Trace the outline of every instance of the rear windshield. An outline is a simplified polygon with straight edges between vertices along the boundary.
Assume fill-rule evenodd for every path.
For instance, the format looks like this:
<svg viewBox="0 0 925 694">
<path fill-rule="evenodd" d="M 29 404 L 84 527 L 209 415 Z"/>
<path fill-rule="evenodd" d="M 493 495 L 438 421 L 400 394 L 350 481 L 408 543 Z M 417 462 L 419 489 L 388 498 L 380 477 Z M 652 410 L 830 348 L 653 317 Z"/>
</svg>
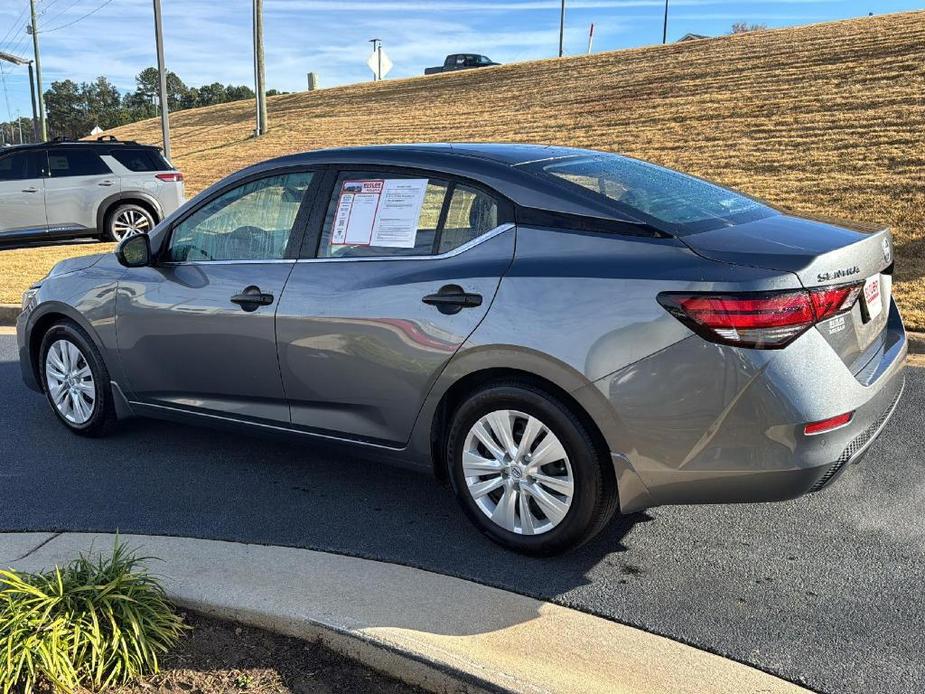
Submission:
<svg viewBox="0 0 925 694">
<path fill-rule="evenodd" d="M 537 162 L 528 166 L 538 175 L 552 179 L 562 185 L 579 187 L 605 199 L 623 212 L 661 228 L 681 235 L 757 219 L 775 214 L 773 209 L 756 200 L 722 187 L 688 175 L 638 160 L 610 154 L 582 156 Z"/>
<path fill-rule="evenodd" d="M 169 171 L 173 169 L 158 150 L 149 148 L 137 148 L 119 147 L 113 149 L 110 153 L 118 162 L 133 172 Z"/>
</svg>

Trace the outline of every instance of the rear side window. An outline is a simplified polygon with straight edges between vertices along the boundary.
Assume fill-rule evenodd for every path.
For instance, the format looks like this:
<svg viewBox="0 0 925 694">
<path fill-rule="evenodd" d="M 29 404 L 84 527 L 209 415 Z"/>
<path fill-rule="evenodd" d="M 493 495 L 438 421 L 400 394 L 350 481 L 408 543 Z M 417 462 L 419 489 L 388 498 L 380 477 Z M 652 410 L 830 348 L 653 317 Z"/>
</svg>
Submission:
<svg viewBox="0 0 925 694">
<path fill-rule="evenodd" d="M 111 173 L 109 167 L 105 164 L 97 153 L 89 149 L 65 148 L 49 149 L 48 154 L 49 175 L 53 178 L 98 175 Z"/>
<path fill-rule="evenodd" d="M 318 255 L 322 258 L 420 256 L 451 251 L 498 225 L 498 205 L 490 195 L 466 186 L 435 178 L 416 178 L 412 176 L 366 172 L 346 172 L 339 175 L 325 218 Z"/>
<path fill-rule="evenodd" d="M 454 187 L 450 198 L 445 221 L 440 231 L 437 253 L 446 253 L 476 238 L 482 234 L 498 226 L 498 207 L 494 200 L 481 192 L 461 184 Z"/>
<path fill-rule="evenodd" d="M 171 171 L 171 167 L 161 154 L 156 149 L 119 147 L 113 149 L 109 154 L 121 164 L 133 172 L 144 172 Z"/>
<path fill-rule="evenodd" d="M 13 153 L 0 157 L 0 181 L 11 181 L 31 179 L 40 177 L 38 161 L 38 155 L 34 152 L 29 151 L 23 152 Z"/>
</svg>

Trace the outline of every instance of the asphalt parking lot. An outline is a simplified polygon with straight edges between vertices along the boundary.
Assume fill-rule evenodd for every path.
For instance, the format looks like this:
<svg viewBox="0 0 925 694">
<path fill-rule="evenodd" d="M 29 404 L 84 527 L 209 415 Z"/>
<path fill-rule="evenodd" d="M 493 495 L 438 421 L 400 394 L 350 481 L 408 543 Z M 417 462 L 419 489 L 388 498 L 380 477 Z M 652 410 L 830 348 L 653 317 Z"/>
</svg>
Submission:
<svg viewBox="0 0 925 694">
<path fill-rule="evenodd" d="M 890 426 L 865 458 L 828 491 L 790 502 L 770 505 L 660 508 L 619 521 L 592 543 L 564 557 L 542 560 L 513 555 L 490 544 L 469 525 L 449 492 L 429 478 L 360 459 L 347 452 L 143 420 L 127 422 L 108 440 L 84 440 L 69 434 L 55 420 L 44 399 L 21 385 L 13 336 L 0 338 L 0 531 L 78 530 L 175 535 L 306 547 L 403 563 L 459 576 L 543 598 L 651 630 L 736 659 L 826 692 L 925 692 L 925 659 L 920 646 L 925 615 L 925 426 L 925 369 L 909 369 L 905 397 Z"/>
</svg>

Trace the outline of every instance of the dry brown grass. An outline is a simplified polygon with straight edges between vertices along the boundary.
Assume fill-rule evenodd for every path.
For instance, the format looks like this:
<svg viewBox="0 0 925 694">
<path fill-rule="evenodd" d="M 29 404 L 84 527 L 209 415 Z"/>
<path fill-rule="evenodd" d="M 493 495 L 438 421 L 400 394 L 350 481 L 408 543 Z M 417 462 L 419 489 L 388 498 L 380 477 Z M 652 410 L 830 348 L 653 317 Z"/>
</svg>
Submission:
<svg viewBox="0 0 925 694">
<path fill-rule="evenodd" d="M 186 173 L 191 193 L 247 164 L 281 154 L 324 147 L 388 142 L 489 140 L 563 144 L 624 152 L 722 182 L 797 211 L 893 224 L 898 255 L 896 293 L 910 327 L 925 327 L 925 12 L 885 16 L 578 57 L 517 64 L 488 69 L 356 85 L 270 98 L 270 132 L 258 142 L 251 139 L 252 103 L 242 102 L 177 113 L 171 118 L 175 161 Z M 113 131 L 118 137 L 159 142 L 159 122 L 145 121 Z M 0 259 L 0 275 L 6 276 L 5 259 Z"/>
</svg>

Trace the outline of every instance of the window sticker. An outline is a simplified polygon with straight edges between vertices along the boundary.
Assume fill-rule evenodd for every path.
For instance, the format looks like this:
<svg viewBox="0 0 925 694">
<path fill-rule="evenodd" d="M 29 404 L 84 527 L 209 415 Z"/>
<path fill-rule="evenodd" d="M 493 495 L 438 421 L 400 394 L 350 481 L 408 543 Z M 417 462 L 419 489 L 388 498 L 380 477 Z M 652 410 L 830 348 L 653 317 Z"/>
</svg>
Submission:
<svg viewBox="0 0 925 694">
<path fill-rule="evenodd" d="M 347 180 L 343 182 L 338 200 L 331 241 L 331 246 L 370 246 L 400 248 L 415 248 L 418 224 L 429 179 L 372 179 L 367 180 Z"/>
</svg>

